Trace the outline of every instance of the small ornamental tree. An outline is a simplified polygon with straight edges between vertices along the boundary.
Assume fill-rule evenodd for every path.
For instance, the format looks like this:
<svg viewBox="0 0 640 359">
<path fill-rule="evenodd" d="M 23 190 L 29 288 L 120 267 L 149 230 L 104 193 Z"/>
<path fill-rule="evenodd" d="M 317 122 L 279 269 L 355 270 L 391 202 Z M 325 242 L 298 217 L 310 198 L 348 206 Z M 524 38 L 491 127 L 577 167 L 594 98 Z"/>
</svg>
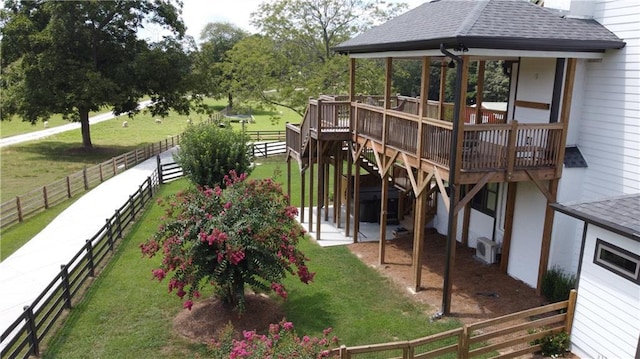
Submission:
<svg viewBox="0 0 640 359">
<path fill-rule="evenodd" d="M 181 298 L 187 297 L 183 307 L 190 309 L 193 304 L 192 299 L 200 296 L 201 289 L 208 284 L 213 285 L 217 298 L 242 312 L 245 304 L 245 286 L 264 292 L 271 290 L 286 299 L 287 293 L 281 282 L 287 273 L 297 275 L 303 283 L 311 282 L 315 273 L 310 273 L 305 263 L 306 257 L 297 248 L 298 241 L 304 237 L 304 231 L 295 219 L 297 209 L 288 205 L 280 185 L 269 179 L 257 180 L 246 180 L 246 173 L 239 176 L 232 170 L 224 179 L 225 187 L 191 189 L 169 198 L 166 219 L 152 238 L 141 244 L 142 254 L 151 258 L 159 251 L 163 258 L 160 268 L 153 270 L 153 276 L 161 281 L 168 275 L 172 275 L 168 285 L 170 292 L 175 292 Z"/>
</svg>

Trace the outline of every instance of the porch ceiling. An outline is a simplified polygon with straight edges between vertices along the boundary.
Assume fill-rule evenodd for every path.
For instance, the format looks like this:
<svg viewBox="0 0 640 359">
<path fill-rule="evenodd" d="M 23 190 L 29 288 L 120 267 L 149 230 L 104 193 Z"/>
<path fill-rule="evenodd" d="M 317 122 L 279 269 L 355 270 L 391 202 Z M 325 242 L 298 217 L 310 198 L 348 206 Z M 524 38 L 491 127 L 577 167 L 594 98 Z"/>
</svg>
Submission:
<svg viewBox="0 0 640 359">
<path fill-rule="evenodd" d="M 352 54 L 361 53 L 398 52 L 436 50 L 443 44 L 448 48 L 511 50 L 541 52 L 596 52 L 625 47 L 625 42 L 594 20 L 579 19 L 562 16 L 555 11 L 532 4 L 525 0 L 436 0 L 422 5 L 379 26 L 371 29 L 335 47 L 335 51 Z"/>
</svg>

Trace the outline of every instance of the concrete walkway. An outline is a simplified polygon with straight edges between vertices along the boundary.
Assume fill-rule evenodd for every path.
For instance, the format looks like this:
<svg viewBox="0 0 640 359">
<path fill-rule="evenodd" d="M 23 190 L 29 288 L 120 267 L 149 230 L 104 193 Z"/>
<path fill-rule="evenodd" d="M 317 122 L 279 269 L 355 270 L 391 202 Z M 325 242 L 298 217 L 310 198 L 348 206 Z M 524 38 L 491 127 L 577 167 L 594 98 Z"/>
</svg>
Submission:
<svg viewBox="0 0 640 359">
<path fill-rule="evenodd" d="M 32 132 L 0 139 L 0 148 L 11 145 L 28 141 L 44 138 L 56 134 L 80 128 L 80 122 L 74 122 L 64 125 L 58 126 L 51 128 Z M 118 116 L 110 112 L 97 115 L 89 118 L 90 125 L 112 119 Z M 139 108 L 143 108 L 151 104 L 150 100 L 139 102 Z"/>
<path fill-rule="evenodd" d="M 157 167 L 157 161 L 154 157 L 106 181 L 84 195 L 64 211 L 36 236 L 13 254 L 0 263 L 0 333 L 5 331 L 9 326 L 22 312 L 24 306 L 31 304 L 60 271 L 61 264 L 66 264 L 105 223 L 106 219 L 111 217 L 117 209 L 121 207 Z M 162 163 L 173 162 L 172 156 L 175 148 L 161 154 Z"/>
</svg>

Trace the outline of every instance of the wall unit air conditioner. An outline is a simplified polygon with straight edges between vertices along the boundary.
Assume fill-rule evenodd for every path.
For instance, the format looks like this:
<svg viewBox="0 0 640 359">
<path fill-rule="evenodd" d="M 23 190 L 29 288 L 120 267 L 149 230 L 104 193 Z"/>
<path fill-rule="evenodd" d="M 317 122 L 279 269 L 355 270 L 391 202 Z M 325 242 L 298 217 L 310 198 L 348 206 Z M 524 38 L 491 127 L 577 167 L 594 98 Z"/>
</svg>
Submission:
<svg viewBox="0 0 640 359">
<path fill-rule="evenodd" d="M 490 264 L 496 263 L 496 259 L 498 248 L 498 244 L 485 237 L 480 237 L 477 239 L 476 250 L 476 256 L 484 262 Z"/>
</svg>

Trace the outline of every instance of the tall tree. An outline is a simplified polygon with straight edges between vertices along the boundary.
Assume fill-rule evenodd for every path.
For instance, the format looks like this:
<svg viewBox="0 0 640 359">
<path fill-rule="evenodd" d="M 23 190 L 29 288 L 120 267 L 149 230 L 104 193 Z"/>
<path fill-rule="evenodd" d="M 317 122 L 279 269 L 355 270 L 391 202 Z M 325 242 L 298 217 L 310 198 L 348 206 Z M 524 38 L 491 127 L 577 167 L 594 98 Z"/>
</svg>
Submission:
<svg viewBox="0 0 640 359">
<path fill-rule="evenodd" d="M 2 89 L 2 120 L 16 114 L 32 124 L 57 112 L 67 118 L 81 123 L 82 141 L 85 148 L 92 148 L 89 124 L 89 112 L 98 110 L 104 106 L 111 106 L 117 114 L 137 111 L 137 102 L 143 95 L 150 95 L 154 103 L 150 108 L 153 115 L 165 115 L 171 107 L 183 113 L 190 109 L 186 97 L 191 66 L 183 37 L 185 29 L 180 17 L 181 5 L 170 0 L 142 1 L 19 1 L 7 0 L 0 14 L 3 58 Z M 151 44 L 137 37 L 137 32 L 147 21 L 159 24 L 169 33 L 162 42 Z"/>
<path fill-rule="evenodd" d="M 262 93 L 257 96 L 262 102 L 282 105 L 301 112 L 309 95 L 332 92 L 345 92 L 347 88 L 348 69 L 346 57 L 335 55 L 331 48 L 370 27 L 398 14 L 407 5 L 403 4 L 388 4 L 382 0 L 279 0 L 262 3 L 257 12 L 252 14 L 252 23 L 260 32 L 262 36 L 244 40 L 250 42 L 260 41 L 260 47 L 253 47 L 248 44 L 236 45 L 241 48 L 231 52 L 229 59 L 233 81 L 238 89 L 243 87 L 246 80 L 250 82 Z M 259 61 L 267 47 L 270 59 L 278 58 L 277 71 L 270 71 L 258 81 L 246 77 L 244 68 L 237 65 L 243 61 L 242 56 L 248 56 Z"/>
<path fill-rule="evenodd" d="M 221 22 L 214 23 L 208 23 L 201 32 L 200 37 L 201 43 L 200 50 L 197 54 L 194 67 L 196 81 L 198 88 L 198 93 L 205 94 L 212 97 L 219 98 L 226 95 L 228 99 L 228 106 L 233 108 L 233 97 L 230 86 L 230 76 L 224 71 L 224 62 L 227 57 L 226 53 L 233 48 L 234 45 L 250 34 L 231 23 Z"/>
</svg>

